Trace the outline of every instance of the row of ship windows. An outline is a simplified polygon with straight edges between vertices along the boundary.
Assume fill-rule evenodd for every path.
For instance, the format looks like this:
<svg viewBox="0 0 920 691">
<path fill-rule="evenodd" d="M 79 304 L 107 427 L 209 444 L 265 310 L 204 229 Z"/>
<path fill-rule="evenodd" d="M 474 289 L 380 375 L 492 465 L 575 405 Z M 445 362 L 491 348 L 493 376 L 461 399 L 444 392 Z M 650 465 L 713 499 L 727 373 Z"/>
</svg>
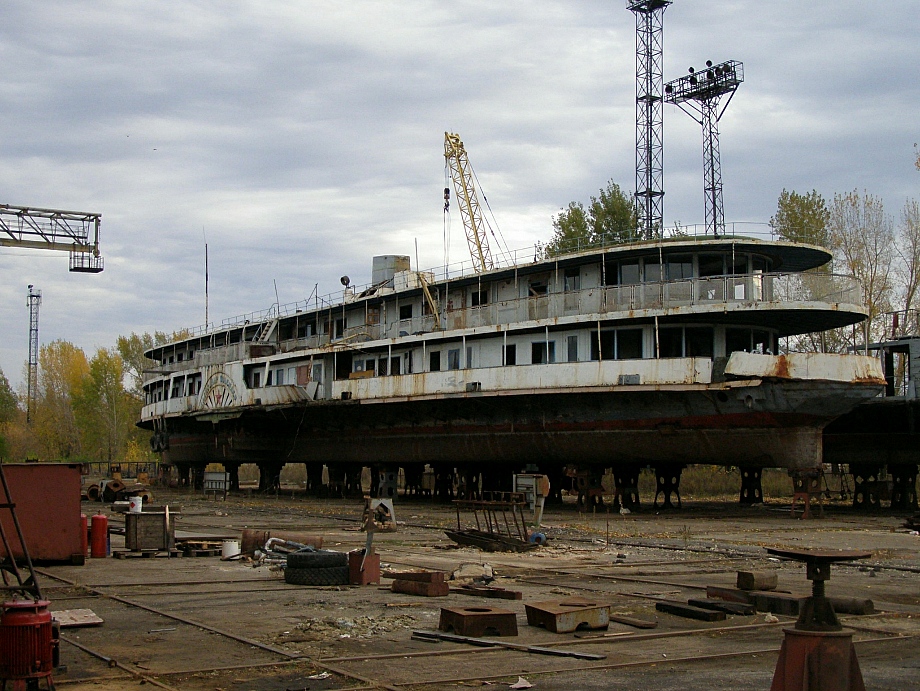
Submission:
<svg viewBox="0 0 920 691">
<path fill-rule="evenodd" d="M 589 357 L 591 361 L 683 357 L 713 357 L 715 350 L 715 330 L 710 327 L 662 327 L 657 330 L 657 339 L 653 339 L 651 352 L 646 348 L 643 328 L 602 329 L 599 338 L 591 336 Z M 267 369 L 263 366 L 247 366 L 244 375 L 246 386 L 252 388 L 288 385 L 304 385 L 311 381 L 322 384 L 323 368 L 321 363 Z M 413 374 L 413 359 L 411 351 L 394 356 L 342 359 L 349 369 L 335 372 L 338 379 Z M 525 359 L 526 345 L 515 343 L 501 345 L 501 366 L 557 363 L 562 353 L 557 353 L 557 340 L 531 341 L 529 361 Z M 755 329 L 725 328 L 725 354 L 740 351 L 768 353 L 776 352 L 776 339 L 770 332 Z M 200 395 L 202 385 L 201 374 L 173 378 L 168 387 L 166 381 L 155 384 L 148 389 L 146 397 L 148 405 L 165 399 Z M 473 368 L 474 348 L 458 346 L 427 351 L 427 372 Z M 560 342 L 565 354 L 563 362 L 579 362 L 579 335 L 568 335 Z"/>
</svg>

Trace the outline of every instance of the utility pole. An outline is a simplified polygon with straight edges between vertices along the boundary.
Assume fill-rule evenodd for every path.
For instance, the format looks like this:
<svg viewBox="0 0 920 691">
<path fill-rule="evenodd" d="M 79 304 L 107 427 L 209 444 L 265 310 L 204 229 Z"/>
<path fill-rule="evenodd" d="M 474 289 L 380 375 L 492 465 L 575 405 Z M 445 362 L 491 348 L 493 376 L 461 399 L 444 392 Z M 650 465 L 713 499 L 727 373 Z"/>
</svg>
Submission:
<svg viewBox="0 0 920 691">
<path fill-rule="evenodd" d="M 27 393 L 27 424 L 31 424 L 32 418 L 35 408 L 35 400 L 37 396 L 37 384 L 39 345 L 39 335 L 38 331 L 39 319 L 39 309 L 41 302 L 41 291 L 36 289 L 32 285 L 28 285 L 28 305 L 30 313 L 29 350 Z"/>
<path fill-rule="evenodd" d="M 628 0 L 627 6 L 636 16 L 636 185 L 635 198 L 639 231 L 643 238 L 650 239 L 661 235 L 663 228 L 663 117 L 662 95 L 663 73 L 663 14 L 671 2 L 667 0 Z"/>
</svg>

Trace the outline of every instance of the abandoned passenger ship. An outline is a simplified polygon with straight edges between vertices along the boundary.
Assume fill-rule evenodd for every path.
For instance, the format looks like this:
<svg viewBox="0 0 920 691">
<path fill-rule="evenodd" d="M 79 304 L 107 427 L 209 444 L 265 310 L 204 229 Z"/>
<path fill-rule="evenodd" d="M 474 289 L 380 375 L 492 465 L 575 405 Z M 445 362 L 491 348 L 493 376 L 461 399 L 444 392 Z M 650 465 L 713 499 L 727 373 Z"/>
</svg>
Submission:
<svg viewBox="0 0 920 691">
<path fill-rule="evenodd" d="M 885 382 L 878 359 L 863 355 L 786 352 L 787 337 L 857 324 L 867 318 L 859 283 L 852 277 L 809 271 L 828 263 L 832 256 L 819 246 L 733 236 L 642 241 L 507 264 L 487 271 L 454 276 L 412 270 L 407 256 L 374 257 L 369 288 L 345 287 L 333 301 L 314 300 L 235 319 L 146 352 L 157 365 L 145 378 L 146 401 L 139 424 L 153 432 L 152 447 L 184 473 L 220 462 L 234 477 L 241 463 L 258 463 L 265 484 L 286 463 L 306 463 L 310 485 L 325 464 L 331 474 L 349 466 L 404 467 L 408 480 L 429 463 L 436 470 L 509 474 L 528 465 L 557 478 L 566 464 L 588 469 L 611 468 L 627 482 L 643 467 L 679 467 L 696 463 L 812 470 L 821 463 L 822 430 L 828 422 L 881 391 Z"/>
</svg>

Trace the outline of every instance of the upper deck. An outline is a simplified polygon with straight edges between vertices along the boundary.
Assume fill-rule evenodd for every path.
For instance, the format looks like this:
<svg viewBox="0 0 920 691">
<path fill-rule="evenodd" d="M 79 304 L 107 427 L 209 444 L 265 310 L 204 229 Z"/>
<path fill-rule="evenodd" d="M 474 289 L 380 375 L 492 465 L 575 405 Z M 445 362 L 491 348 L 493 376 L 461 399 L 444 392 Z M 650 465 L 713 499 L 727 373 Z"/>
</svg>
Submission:
<svg viewBox="0 0 920 691">
<path fill-rule="evenodd" d="M 832 257 L 823 247 L 742 237 L 715 239 L 683 238 L 631 243 L 507 265 L 488 272 L 452 274 L 448 271 L 402 271 L 372 285 L 342 290 L 338 294 L 226 320 L 220 327 L 192 329 L 189 337 L 152 349 L 145 354 L 160 365 L 154 377 L 193 367 L 290 352 L 347 349 L 383 342 L 393 345 L 451 337 L 564 328 L 591 322 L 670 322 L 736 325 L 768 329 L 780 337 L 852 325 L 866 318 L 859 282 L 853 277 L 808 271 L 827 264 Z"/>
</svg>

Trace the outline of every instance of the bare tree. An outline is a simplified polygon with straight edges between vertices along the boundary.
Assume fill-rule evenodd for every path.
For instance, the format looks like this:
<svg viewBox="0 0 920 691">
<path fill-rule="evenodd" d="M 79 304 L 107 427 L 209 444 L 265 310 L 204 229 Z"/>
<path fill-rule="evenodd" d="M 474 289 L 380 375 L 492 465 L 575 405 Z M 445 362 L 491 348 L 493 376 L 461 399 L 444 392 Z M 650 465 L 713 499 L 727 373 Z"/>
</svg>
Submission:
<svg viewBox="0 0 920 691">
<path fill-rule="evenodd" d="M 898 230 L 896 249 L 898 264 L 894 273 L 901 291 L 899 308 L 908 313 L 900 321 L 897 335 L 902 335 L 909 332 L 917 333 L 918 327 L 916 311 L 920 305 L 920 204 L 914 199 L 908 199 L 901 213 L 901 224 Z"/>
<path fill-rule="evenodd" d="M 891 310 L 894 290 L 895 235 L 891 218 L 885 212 L 881 198 L 865 193 L 861 195 L 856 190 L 843 195 L 835 195 L 830 211 L 829 228 L 832 245 L 841 266 L 862 282 L 864 303 L 867 307 L 871 339 L 884 337 L 884 328 L 876 317 Z"/>
</svg>

